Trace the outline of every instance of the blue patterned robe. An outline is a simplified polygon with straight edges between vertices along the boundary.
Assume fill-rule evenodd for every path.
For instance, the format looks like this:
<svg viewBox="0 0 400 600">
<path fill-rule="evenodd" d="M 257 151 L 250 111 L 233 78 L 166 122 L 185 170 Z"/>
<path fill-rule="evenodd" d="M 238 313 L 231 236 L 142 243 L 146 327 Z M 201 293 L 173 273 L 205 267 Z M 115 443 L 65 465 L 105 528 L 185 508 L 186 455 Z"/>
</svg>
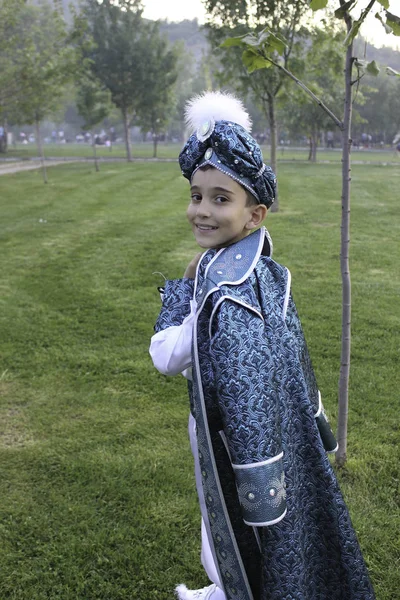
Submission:
<svg viewBox="0 0 400 600">
<path fill-rule="evenodd" d="M 207 508 L 205 520 L 221 582 L 228 600 L 373 600 L 374 594 L 348 512 L 326 453 L 335 450 L 336 443 L 325 417 L 297 312 L 290 294 L 290 273 L 267 256 L 269 245 L 263 228 L 221 251 L 208 250 L 199 265 L 196 281 L 185 279 L 166 282 L 162 309 L 155 328 L 156 332 L 181 323 L 190 310 L 190 301 L 194 295 L 198 304 L 193 336 L 192 362 L 193 382 L 189 384 L 191 411 L 195 418 L 204 497 Z"/>
</svg>

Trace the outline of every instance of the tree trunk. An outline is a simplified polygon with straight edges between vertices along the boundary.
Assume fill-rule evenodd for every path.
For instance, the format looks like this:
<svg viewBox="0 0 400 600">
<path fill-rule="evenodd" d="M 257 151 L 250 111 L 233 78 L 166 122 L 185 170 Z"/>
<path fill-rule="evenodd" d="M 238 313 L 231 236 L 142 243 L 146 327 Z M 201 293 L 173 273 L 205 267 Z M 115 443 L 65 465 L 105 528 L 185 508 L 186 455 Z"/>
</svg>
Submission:
<svg viewBox="0 0 400 600">
<path fill-rule="evenodd" d="M 122 112 L 124 128 L 125 136 L 126 151 L 127 155 L 127 160 L 128 162 L 132 162 L 131 144 L 130 137 L 129 122 L 129 118 L 127 112 L 123 108 Z"/>
<path fill-rule="evenodd" d="M 157 156 L 157 152 L 158 136 L 156 135 L 154 135 L 153 140 L 153 158 L 156 158 Z"/>
<path fill-rule="evenodd" d="M 271 95 L 268 95 L 268 118 L 270 129 L 270 165 L 276 176 L 277 176 L 277 124 L 275 112 L 275 97 Z M 278 183 L 277 188 L 275 201 L 272 205 L 270 209 L 271 212 L 279 212 L 278 193 Z"/>
<path fill-rule="evenodd" d="M 348 393 L 350 364 L 351 330 L 351 284 L 349 262 L 350 230 L 350 197 L 351 165 L 350 158 L 351 146 L 352 90 L 351 80 L 353 59 L 353 43 L 347 47 L 345 69 L 345 97 L 342 142 L 342 212 L 341 235 L 341 264 L 342 286 L 342 328 L 341 361 L 339 382 L 338 417 L 338 430 L 337 434 L 339 447 L 336 456 L 336 462 L 338 466 L 342 466 L 346 463 L 347 452 Z M 350 18 L 346 23 L 349 32 L 351 25 Z"/>
<path fill-rule="evenodd" d="M 92 145 L 94 157 L 95 165 L 96 172 L 99 172 L 98 159 L 97 160 L 96 143 L 96 138 L 94 134 L 95 133 L 91 131 L 92 141 Z"/>
<path fill-rule="evenodd" d="M 35 123 L 36 135 L 36 139 L 38 151 L 40 157 L 42 168 L 43 177 L 44 183 L 48 183 L 44 157 L 42 144 L 41 141 L 40 127 L 40 123 L 38 119 L 36 119 Z"/>
<path fill-rule="evenodd" d="M 7 153 L 8 147 L 8 136 L 7 125 L 7 121 L 8 120 L 4 119 L 3 124 L 3 134 L 0 138 L 0 153 Z"/>
<path fill-rule="evenodd" d="M 310 153 L 309 160 L 314 163 L 316 162 L 317 149 L 318 143 L 318 135 L 316 131 L 313 131 L 310 137 Z"/>
</svg>

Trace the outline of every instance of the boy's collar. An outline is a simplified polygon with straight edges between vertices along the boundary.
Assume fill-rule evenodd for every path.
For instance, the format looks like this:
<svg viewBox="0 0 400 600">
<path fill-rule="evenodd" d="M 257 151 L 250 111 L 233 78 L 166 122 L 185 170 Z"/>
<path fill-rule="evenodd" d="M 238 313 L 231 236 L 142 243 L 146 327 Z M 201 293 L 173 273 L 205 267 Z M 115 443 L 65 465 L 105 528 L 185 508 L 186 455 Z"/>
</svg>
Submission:
<svg viewBox="0 0 400 600">
<path fill-rule="evenodd" d="M 195 296 L 198 303 L 201 304 L 210 292 L 218 289 L 223 285 L 238 285 L 247 279 L 254 269 L 261 254 L 268 256 L 272 255 L 272 241 L 268 232 L 264 226 L 257 230 L 241 240 L 229 246 L 218 251 L 207 265 L 203 280 L 199 288 L 196 284 Z"/>
</svg>

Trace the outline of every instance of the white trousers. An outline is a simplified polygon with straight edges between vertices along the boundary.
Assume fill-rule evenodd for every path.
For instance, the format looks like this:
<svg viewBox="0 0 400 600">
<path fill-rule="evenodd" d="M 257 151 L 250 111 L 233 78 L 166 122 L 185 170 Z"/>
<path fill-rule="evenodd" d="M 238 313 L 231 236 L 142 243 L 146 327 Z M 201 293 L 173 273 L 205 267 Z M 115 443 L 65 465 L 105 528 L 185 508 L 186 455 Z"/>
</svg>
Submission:
<svg viewBox="0 0 400 600">
<path fill-rule="evenodd" d="M 206 525 L 208 521 L 207 512 L 204 498 L 200 465 L 198 455 L 198 450 L 196 432 L 196 421 L 190 413 L 188 429 L 191 448 L 194 459 L 196 483 L 202 517 L 201 524 L 201 562 L 210 580 L 217 585 L 219 593 L 214 596 L 216 600 L 227 600 L 223 591 L 210 543 Z"/>
</svg>

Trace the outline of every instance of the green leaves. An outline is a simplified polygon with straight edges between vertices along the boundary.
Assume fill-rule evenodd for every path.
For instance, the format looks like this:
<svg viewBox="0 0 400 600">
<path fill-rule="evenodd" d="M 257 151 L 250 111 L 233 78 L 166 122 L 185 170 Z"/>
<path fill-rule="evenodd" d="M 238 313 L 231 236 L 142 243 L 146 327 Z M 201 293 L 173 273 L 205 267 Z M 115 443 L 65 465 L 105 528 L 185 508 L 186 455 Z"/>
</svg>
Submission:
<svg viewBox="0 0 400 600">
<path fill-rule="evenodd" d="M 352 7 L 356 4 L 357 0 L 350 0 L 346 2 L 339 8 L 334 13 L 337 18 L 343 18 L 346 12 L 350 11 Z"/>
<path fill-rule="evenodd" d="M 222 43 L 220 45 L 221 48 L 227 48 L 235 46 L 241 46 L 249 43 L 249 45 L 254 45 L 252 40 L 257 40 L 257 38 L 251 34 L 246 34 L 241 36 L 228 38 Z"/>
<path fill-rule="evenodd" d="M 378 13 L 376 13 L 375 16 L 376 19 L 380 21 L 385 30 L 387 34 L 389 34 L 393 32 L 393 30 L 387 23 L 383 21 L 382 16 Z"/>
<path fill-rule="evenodd" d="M 400 18 L 387 10 L 385 11 L 386 15 L 387 23 L 392 29 L 392 33 L 396 36 L 400 36 Z"/>
<path fill-rule="evenodd" d="M 389 9 L 389 0 L 378 0 L 378 1 L 385 9 Z"/>
<path fill-rule="evenodd" d="M 374 60 L 369 63 L 368 63 L 366 67 L 366 71 L 371 75 L 376 76 L 379 74 L 380 70 L 378 66 L 375 61 L 376 60 Z"/>
<path fill-rule="evenodd" d="M 257 35 L 253 33 L 248 33 L 244 35 L 236 37 L 228 38 L 219 46 L 226 48 L 237 46 L 242 46 L 247 47 L 242 56 L 244 64 L 248 69 L 250 73 L 261 68 L 268 68 L 271 64 L 267 57 L 275 52 L 282 56 L 287 45 L 285 39 L 278 34 L 274 34 L 267 27 Z"/>
<path fill-rule="evenodd" d="M 376 76 L 380 73 L 380 69 L 375 60 L 372 61 L 368 63 L 366 60 L 364 60 L 356 58 L 354 61 L 354 65 L 358 70 L 362 72 L 366 72 L 371 75 Z"/>
<path fill-rule="evenodd" d="M 359 20 L 353 22 L 352 26 L 345 39 L 344 44 L 346 46 L 350 45 L 354 39 L 357 35 L 364 20 L 361 16 Z"/>
<path fill-rule="evenodd" d="M 248 49 L 243 52 L 242 57 L 243 62 L 247 69 L 249 73 L 251 73 L 259 69 L 265 68 L 269 68 L 272 63 L 268 60 L 259 55 L 256 51 L 255 53 L 254 50 Z"/>
<path fill-rule="evenodd" d="M 388 66 L 387 65 L 386 70 L 387 75 L 391 76 L 395 76 L 400 77 L 400 73 Z"/>
<path fill-rule="evenodd" d="M 328 0 L 311 0 L 310 3 L 310 8 L 314 11 L 316 11 L 325 8 L 328 4 Z"/>
</svg>

